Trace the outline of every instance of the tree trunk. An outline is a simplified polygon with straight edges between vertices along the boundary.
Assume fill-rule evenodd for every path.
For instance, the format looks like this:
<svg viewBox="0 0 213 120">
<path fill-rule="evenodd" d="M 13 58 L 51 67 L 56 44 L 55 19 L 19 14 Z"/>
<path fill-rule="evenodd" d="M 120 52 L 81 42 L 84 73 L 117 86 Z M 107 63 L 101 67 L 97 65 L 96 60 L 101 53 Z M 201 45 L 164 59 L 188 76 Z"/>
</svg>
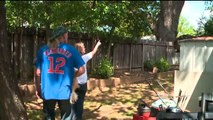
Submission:
<svg viewBox="0 0 213 120">
<path fill-rule="evenodd" d="M 10 53 L 8 47 L 7 35 L 6 28 L 6 14 L 5 1 L 0 1 L 0 46 L 1 44 L 0 51 L 0 56 L 1 54 L 0 61 L 0 84 L 1 88 L 0 92 L 1 96 L 0 103 L 0 120 L 26 120 L 27 118 L 26 112 L 22 101 L 21 101 L 17 83 L 15 84 L 13 72 L 12 67 L 10 60 L 10 55 L 7 55 Z"/>
<path fill-rule="evenodd" d="M 184 1 L 160 1 L 160 12 L 158 16 L 158 19 L 156 27 L 156 31 L 155 32 L 157 40 L 162 41 L 174 41 L 177 35 L 177 30 L 179 19 L 180 14 L 183 6 L 184 5 Z"/>
</svg>

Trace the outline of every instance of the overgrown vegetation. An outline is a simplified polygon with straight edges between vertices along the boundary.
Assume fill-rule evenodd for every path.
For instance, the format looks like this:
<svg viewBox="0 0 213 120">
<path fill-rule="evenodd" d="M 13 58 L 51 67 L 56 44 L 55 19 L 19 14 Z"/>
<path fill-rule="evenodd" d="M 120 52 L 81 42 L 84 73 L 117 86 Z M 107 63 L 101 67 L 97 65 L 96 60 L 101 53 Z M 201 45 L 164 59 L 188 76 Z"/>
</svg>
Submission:
<svg viewBox="0 0 213 120">
<path fill-rule="evenodd" d="M 100 61 L 100 62 L 98 66 L 94 71 L 93 69 L 94 73 L 93 73 L 95 77 L 103 79 L 106 79 L 112 76 L 113 74 L 113 66 L 111 62 L 108 58 L 102 58 Z"/>
<path fill-rule="evenodd" d="M 146 60 L 145 62 L 144 60 L 144 69 L 148 71 L 152 71 L 152 70 L 154 66 L 154 61 L 150 60 Z"/>
<path fill-rule="evenodd" d="M 144 62 L 144 66 L 145 70 L 150 71 L 154 70 L 153 69 L 153 67 L 157 67 L 159 72 L 164 72 L 169 70 L 170 69 L 170 65 L 166 59 L 164 58 L 162 58 L 160 59 L 155 62 L 154 62 L 150 60 L 148 60 Z"/>
<path fill-rule="evenodd" d="M 166 59 L 165 58 L 161 58 L 161 59 L 155 62 L 154 66 L 157 67 L 159 72 L 164 72 L 169 70 L 170 66 L 170 65 Z"/>
</svg>

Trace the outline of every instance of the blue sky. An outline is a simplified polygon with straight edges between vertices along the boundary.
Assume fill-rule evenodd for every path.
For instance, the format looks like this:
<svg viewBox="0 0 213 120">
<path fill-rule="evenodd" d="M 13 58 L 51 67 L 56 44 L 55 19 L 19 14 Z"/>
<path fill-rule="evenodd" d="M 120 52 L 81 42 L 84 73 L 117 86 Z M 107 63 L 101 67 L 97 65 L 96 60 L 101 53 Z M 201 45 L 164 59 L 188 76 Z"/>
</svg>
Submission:
<svg viewBox="0 0 213 120">
<path fill-rule="evenodd" d="M 204 2 L 206 1 L 185 1 L 183 8 L 181 12 L 181 16 L 182 16 L 188 20 L 190 24 L 191 25 L 195 27 L 196 28 L 197 28 L 197 24 L 200 17 L 203 15 L 207 17 L 209 17 L 210 13 L 210 11 L 205 10 L 205 6 Z"/>
<path fill-rule="evenodd" d="M 203 15 L 208 18 L 210 16 L 210 12 L 209 10 L 205 10 L 205 2 L 204 0 L 196 1 L 188 1 L 186 0 L 182 9 L 181 14 L 182 17 L 186 18 L 189 23 L 196 28 L 198 27 L 198 24 L 197 24 L 202 15 Z"/>
</svg>

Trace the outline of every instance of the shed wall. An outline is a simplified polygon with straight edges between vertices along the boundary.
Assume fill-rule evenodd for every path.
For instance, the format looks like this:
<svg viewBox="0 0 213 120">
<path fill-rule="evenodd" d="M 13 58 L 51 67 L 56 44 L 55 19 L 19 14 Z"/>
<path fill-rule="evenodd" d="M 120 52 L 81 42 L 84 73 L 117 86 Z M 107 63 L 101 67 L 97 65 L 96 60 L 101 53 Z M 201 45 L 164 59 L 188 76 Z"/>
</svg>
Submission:
<svg viewBox="0 0 213 120">
<path fill-rule="evenodd" d="M 181 101 L 179 105 L 184 111 L 186 109 L 193 112 L 197 112 L 200 111 L 199 102 L 199 98 L 201 95 L 201 93 L 211 93 L 213 90 L 213 79 L 212 81 L 213 75 L 213 52 L 212 54 L 213 46 L 213 41 L 185 41 L 180 43 L 180 67 L 178 71 L 175 71 L 175 75 L 174 82 L 175 80 L 174 95 L 178 96 L 180 89 L 182 92 L 181 96 L 184 96 Z"/>
</svg>

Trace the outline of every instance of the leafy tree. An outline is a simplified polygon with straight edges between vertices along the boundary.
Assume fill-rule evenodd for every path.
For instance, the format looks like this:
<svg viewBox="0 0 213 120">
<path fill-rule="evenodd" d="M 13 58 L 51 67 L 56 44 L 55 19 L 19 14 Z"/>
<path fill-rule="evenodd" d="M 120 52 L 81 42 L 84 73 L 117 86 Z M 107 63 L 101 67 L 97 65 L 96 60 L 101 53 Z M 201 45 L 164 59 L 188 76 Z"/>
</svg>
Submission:
<svg viewBox="0 0 213 120">
<path fill-rule="evenodd" d="M 204 35 L 211 36 L 213 36 L 213 16 L 211 16 L 209 20 L 205 23 L 204 27 L 204 31 L 205 31 Z"/>
<path fill-rule="evenodd" d="M 213 9 L 213 1 L 205 1 L 206 9 L 210 10 L 212 13 Z"/>
<path fill-rule="evenodd" d="M 204 27 L 207 20 L 207 19 L 205 16 L 201 16 L 201 18 L 199 18 L 198 25 L 198 27 L 196 31 L 197 36 L 203 36 L 205 33 L 205 31 Z"/>
<path fill-rule="evenodd" d="M 211 36 L 213 35 L 213 16 L 211 13 L 211 16 L 210 17 L 204 25 L 204 31 L 205 31 L 204 35 Z M 213 10 L 213 2 L 211 1 L 209 2 L 208 3 L 207 9 L 211 11 L 212 13 Z"/>
<path fill-rule="evenodd" d="M 50 28 L 50 24 L 53 22 L 52 15 L 53 15 L 52 13 L 53 11 L 51 10 L 53 2 L 43 1 L 8 1 L 6 2 L 7 14 L 7 23 L 9 27 L 9 28 L 26 27 L 45 28 Z"/>
<path fill-rule="evenodd" d="M 110 33 L 110 31 L 113 31 L 113 35 L 122 36 L 128 38 L 134 38 L 138 37 L 142 35 L 150 34 L 152 31 L 150 24 L 156 20 L 156 16 L 159 10 L 159 3 L 152 1 L 91 1 L 74 1 L 70 2 L 70 1 L 61 2 L 57 1 L 58 2 L 50 1 L 7 1 L 7 10 L 8 8 L 7 17 L 9 27 L 13 26 L 14 27 L 22 27 L 24 24 L 30 27 L 35 27 L 39 28 L 46 27 L 54 28 L 57 26 L 62 24 L 67 26 L 71 31 L 86 33 L 96 34 L 98 35 L 102 33 Z"/>
<path fill-rule="evenodd" d="M 1 1 L 0 4 L 0 43 L 1 45 L 0 50 L 0 54 L 2 55 L 0 59 L 0 73 L 1 71 L 0 78 L 1 89 L 0 94 L 1 94 L 0 105 L 0 119 L 3 120 L 26 120 L 27 118 L 26 112 L 22 101 L 20 95 L 17 84 L 14 81 L 15 78 L 13 72 L 10 62 L 10 50 L 8 47 L 9 41 L 7 40 L 6 21 L 6 16 L 5 1 Z"/>
<path fill-rule="evenodd" d="M 208 35 L 212 35 L 213 31 L 212 33 L 212 26 L 213 22 L 212 24 L 213 14 L 212 16 L 211 14 L 209 19 L 206 19 L 208 18 L 202 15 L 200 19 L 199 20 L 198 25 L 198 29 L 196 31 L 198 36 Z M 211 11 L 212 13 L 213 7 L 213 2 L 211 1 L 207 1 L 205 2 L 206 8 L 206 9 Z"/>
<path fill-rule="evenodd" d="M 184 35 L 195 35 L 196 33 L 193 26 L 191 25 L 190 24 L 187 20 L 187 19 L 181 16 L 180 16 L 179 20 L 178 29 L 178 33 L 177 37 Z"/>
<path fill-rule="evenodd" d="M 58 2 L 52 1 L 7 1 L 7 8 L 10 10 L 7 12 L 8 20 L 8 26 L 21 27 L 25 24 L 24 23 L 28 25 L 28 27 L 45 28 L 54 28 L 59 25 L 65 25 L 71 31 L 79 33 L 86 33 L 92 36 L 99 37 L 107 46 L 105 50 L 109 53 L 110 49 L 112 43 L 124 42 L 126 41 L 133 42 L 137 40 L 142 36 L 151 34 L 153 31 L 153 25 L 157 19 L 156 17 L 159 11 L 159 2 L 153 1 L 71 1 L 73 2 L 67 1 L 63 2 L 57 1 Z"/>
</svg>

